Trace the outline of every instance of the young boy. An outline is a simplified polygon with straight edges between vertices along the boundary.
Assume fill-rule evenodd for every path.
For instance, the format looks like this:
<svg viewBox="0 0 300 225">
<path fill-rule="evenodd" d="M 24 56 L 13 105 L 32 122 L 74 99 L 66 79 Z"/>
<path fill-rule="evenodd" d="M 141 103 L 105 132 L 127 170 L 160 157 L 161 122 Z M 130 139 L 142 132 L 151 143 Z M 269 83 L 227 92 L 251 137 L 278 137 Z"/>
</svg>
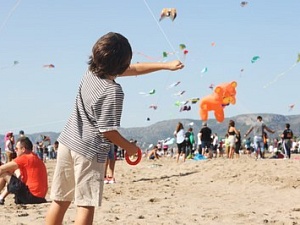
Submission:
<svg viewBox="0 0 300 225">
<path fill-rule="evenodd" d="M 99 39 L 93 47 L 91 56 L 89 62 L 89 67 L 80 84 L 73 112 L 59 138 L 59 147 L 56 168 L 54 174 L 50 196 L 53 201 L 47 213 L 46 220 L 47 225 L 54 224 L 52 225 L 62 224 L 65 213 L 72 201 L 77 205 L 75 224 L 80 224 L 91 225 L 93 222 L 94 208 L 101 205 L 104 179 L 104 172 L 105 162 L 112 143 L 125 150 L 130 157 L 138 151 L 138 146 L 128 141 L 119 133 L 117 129 L 120 125 L 121 115 L 124 95 L 121 86 L 114 81 L 117 76 L 123 76 L 138 75 L 152 72 L 160 70 L 177 70 L 183 68 L 183 64 L 177 60 L 166 63 L 142 63 L 131 65 L 132 51 L 131 47 L 127 39 L 121 34 L 110 32 Z"/>
</svg>

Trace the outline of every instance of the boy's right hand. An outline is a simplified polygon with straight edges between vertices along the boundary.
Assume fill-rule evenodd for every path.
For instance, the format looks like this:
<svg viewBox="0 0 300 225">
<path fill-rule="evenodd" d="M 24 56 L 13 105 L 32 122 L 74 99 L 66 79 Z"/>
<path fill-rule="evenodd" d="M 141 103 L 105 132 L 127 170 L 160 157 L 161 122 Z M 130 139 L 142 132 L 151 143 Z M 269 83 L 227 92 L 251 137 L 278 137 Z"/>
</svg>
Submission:
<svg viewBox="0 0 300 225">
<path fill-rule="evenodd" d="M 169 70 L 173 71 L 175 70 L 182 69 L 184 66 L 184 64 L 178 60 L 173 60 L 175 61 L 167 62 L 167 63 Z"/>
<path fill-rule="evenodd" d="M 129 156 L 131 156 L 137 154 L 137 153 L 139 149 L 139 148 L 136 144 L 132 143 L 130 143 L 130 147 L 129 145 L 128 149 L 124 149 L 126 150 L 126 154 Z"/>
</svg>

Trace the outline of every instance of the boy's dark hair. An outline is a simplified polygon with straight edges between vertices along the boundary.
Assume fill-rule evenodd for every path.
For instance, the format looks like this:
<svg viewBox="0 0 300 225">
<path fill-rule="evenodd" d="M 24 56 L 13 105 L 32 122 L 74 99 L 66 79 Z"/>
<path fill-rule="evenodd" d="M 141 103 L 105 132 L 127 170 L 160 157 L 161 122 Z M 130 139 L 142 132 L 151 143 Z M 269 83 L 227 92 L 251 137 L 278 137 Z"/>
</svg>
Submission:
<svg viewBox="0 0 300 225">
<path fill-rule="evenodd" d="M 27 137 L 21 137 L 16 141 L 19 142 L 20 142 L 21 147 L 25 147 L 26 150 L 32 151 L 33 149 L 33 145 L 29 138 Z"/>
<path fill-rule="evenodd" d="M 93 72 L 97 76 L 104 78 L 110 75 L 115 76 L 122 74 L 129 66 L 131 61 L 132 55 L 132 50 L 130 44 L 127 39 L 122 35 L 118 33 L 109 32 L 98 40 L 93 47 L 92 54 L 89 59 L 88 66 L 89 64 L 89 70 Z"/>
</svg>

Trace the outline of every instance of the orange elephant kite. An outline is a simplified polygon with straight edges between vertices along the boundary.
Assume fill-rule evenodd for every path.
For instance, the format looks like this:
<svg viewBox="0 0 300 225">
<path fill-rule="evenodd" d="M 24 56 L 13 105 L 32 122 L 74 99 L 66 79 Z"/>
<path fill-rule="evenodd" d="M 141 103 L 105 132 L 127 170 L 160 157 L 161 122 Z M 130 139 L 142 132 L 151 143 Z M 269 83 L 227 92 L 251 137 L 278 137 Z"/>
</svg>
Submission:
<svg viewBox="0 0 300 225">
<path fill-rule="evenodd" d="M 216 86 L 213 93 L 201 99 L 200 104 L 200 116 L 203 121 L 207 121 L 208 119 L 208 112 L 210 111 L 214 111 L 214 113 L 215 117 L 218 122 L 223 122 L 224 118 L 224 107 L 230 104 L 235 104 L 236 102 L 236 92 L 237 82 L 233 81 L 232 82 L 226 83 L 221 84 Z"/>
</svg>

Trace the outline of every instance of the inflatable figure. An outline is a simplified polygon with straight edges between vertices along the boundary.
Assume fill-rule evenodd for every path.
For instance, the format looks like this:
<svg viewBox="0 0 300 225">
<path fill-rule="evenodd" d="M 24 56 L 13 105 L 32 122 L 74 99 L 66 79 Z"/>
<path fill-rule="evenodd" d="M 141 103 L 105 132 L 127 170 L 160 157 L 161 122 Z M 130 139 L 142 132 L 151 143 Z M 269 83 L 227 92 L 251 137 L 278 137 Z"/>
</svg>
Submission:
<svg viewBox="0 0 300 225">
<path fill-rule="evenodd" d="M 218 122 L 223 122 L 224 118 L 224 107 L 230 104 L 235 104 L 236 102 L 236 92 L 237 82 L 233 81 L 232 82 L 226 83 L 221 84 L 216 86 L 213 93 L 201 99 L 200 104 L 200 116 L 203 121 L 207 121 L 208 119 L 208 112 L 210 111 L 214 111 L 214 113 L 215 117 Z"/>
</svg>

